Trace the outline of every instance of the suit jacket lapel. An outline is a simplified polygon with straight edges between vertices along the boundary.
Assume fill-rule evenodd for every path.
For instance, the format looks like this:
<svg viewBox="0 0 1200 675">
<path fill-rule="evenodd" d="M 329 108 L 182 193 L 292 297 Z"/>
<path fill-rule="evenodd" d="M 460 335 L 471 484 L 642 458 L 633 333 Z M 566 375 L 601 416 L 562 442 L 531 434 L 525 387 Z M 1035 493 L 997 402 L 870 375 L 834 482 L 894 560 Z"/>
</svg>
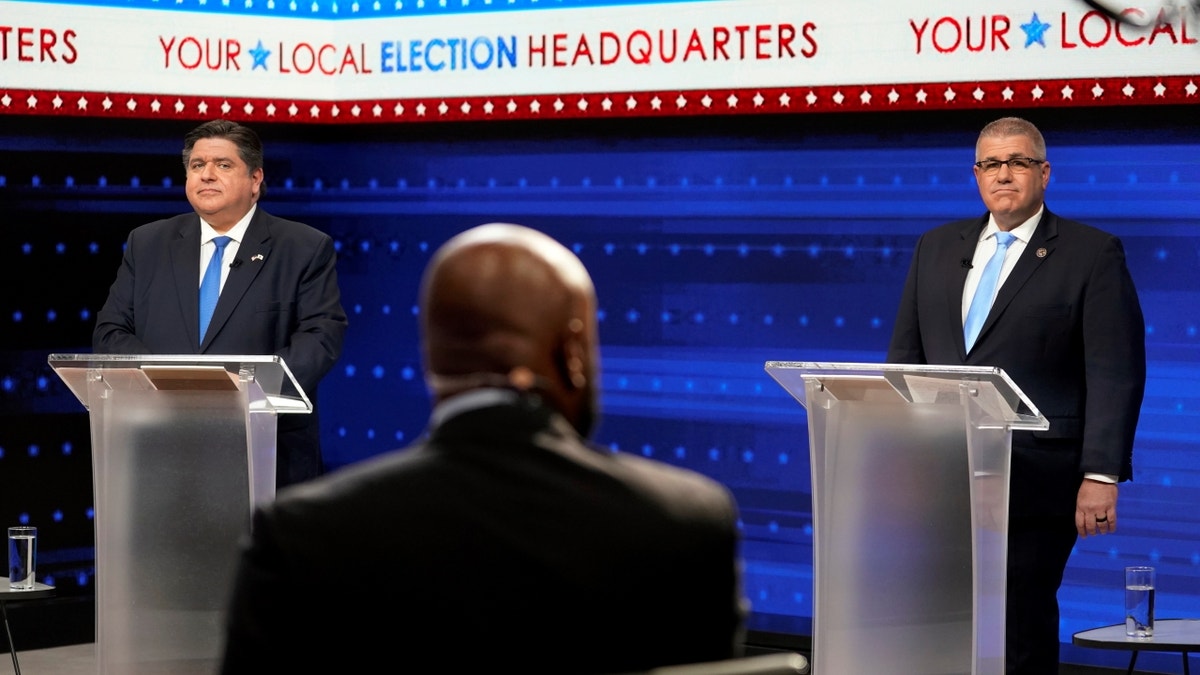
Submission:
<svg viewBox="0 0 1200 675">
<path fill-rule="evenodd" d="M 1003 314 L 1005 310 L 1036 271 L 1050 256 L 1054 251 L 1057 235 L 1057 217 L 1046 209 L 1023 252 L 1013 269 L 998 290 L 989 314 L 981 329 L 979 338 L 981 341 Z"/>
<path fill-rule="evenodd" d="M 270 241 L 271 234 L 268 222 L 270 218 L 260 207 L 256 211 L 239 246 L 237 255 L 223 287 L 211 320 L 209 332 L 202 347 L 206 347 L 222 329 L 266 263 L 271 249 Z M 197 309 L 193 313 L 198 315 L 198 293 L 194 303 Z"/>
<path fill-rule="evenodd" d="M 170 266 L 175 284 L 180 309 L 187 332 L 192 338 L 194 352 L 199 350 L 199 291 L 200 269 L 199 265 L 200 237 L 200 225 L 199 216 L 194 216 L 186 219 L 179 229 L 176 238 L 171 242 L 167 252 L 168 259 L 166 263 Z"/>
<path fill-rule="evenodd" d="M 979 219 L 963 227 L 959 233 L 960 239 L 954 258 L 946 262 L 947 276 L 944 286 L 946 294 L 947 325 L 958 327 L 956 341 L 961 359 L 966 357 L 965 337 L 962 330 L 963 322 L 962 304 L 966 281 L 970 269 L 969 265 L 974 256 L 980 234 L 988 221 L 988 215 L 986 214 Z"/>
</svg>

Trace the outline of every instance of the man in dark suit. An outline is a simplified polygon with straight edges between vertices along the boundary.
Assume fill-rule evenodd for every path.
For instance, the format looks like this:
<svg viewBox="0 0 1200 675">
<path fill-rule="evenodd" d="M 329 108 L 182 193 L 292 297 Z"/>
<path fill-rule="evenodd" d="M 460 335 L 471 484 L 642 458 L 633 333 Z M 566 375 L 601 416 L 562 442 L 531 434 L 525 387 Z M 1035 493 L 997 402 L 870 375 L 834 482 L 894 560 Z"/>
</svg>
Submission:
<svg viewBox="0 0 1200 675">
<path fill-rule="evenodd" d="M 96 353 L 280 355 L 315 407 L 311 414 L 280 414 L 277 426 L 277 486 L 283 486 L 316 477 L 323 472 L 317 407 L 318 384 L 340 356 L 347 319 L 341 304 L 336 272 L 336 256 L 331 237 L 307 225 L 273 216 L 257 206 L 265 191 L 262 144 L 254 130 L 231 121 L 213 120 L 187 133 L 183 151 L 187 198 L 195 212 L 141 225 L 130 233 L 119 270 L 94 328 L 93 346 Z M 230 239 L 218 263 L 222 278 L 219 295 L 206 332 L 201 336 L 200 293 L 202 273 L 217 249 L 213 240 L 222 234 Z"/>
<path fill-rule="evenodd" d="M 435 403 L 426 437 L 408 448 L 371 458 L 287 491 L 255 512 L 251 537 L 241 556 L 229 617 L 222 674 L 278 672 L 364 672 L 369 664 L 391 672 L 438 673 L 481 669 L 528 674 L 612 673 L 735 656 L 740 649 L 743 620 L 736 505 L 726 488 L 702 475 L 637 456 L 597 448 L 587 441 L 597 410 L 598 356 L 595 294 L 589 275 L 574 254 L 546 235 L 517 225 L 489 223 L 456 236 L 435 253 L 422 280 L 420 311 L 426 378 Z"/>
<path fill-rule="evenodd" d="M 887 361 L 920 364 L 997 366 L 1006 371 L 1050 423 L 1047 432 L 1013 431 L 1010 485 L 1006 627 L 1006 671 L 1011 674 L 1047 675 L 1058 672 L 1059 628 L 1058 590 L 1075 538 L 1115 532 L 1117 523 L 1117 483 L 1132 479 L 1132 451 L 1146 376 L 1143 314 L 1119 239 L 1098 229 L 1054 215 L 1043 203 L 1051 172 L 1043 136 L 1032 123 L 1012 117 L 996 120 L 983 128 L 976 143 L 975 175 L 987 215 L 949 223 L 926 232 L 918 241 L 902 296 Z M 981 301 L 994 300 L 972 346 L 964 335 L 964 322 L 982 274 L 997 247 L 997 232 L 1016 235 L 1004 258 L 999 287 Z"/>
</svg>

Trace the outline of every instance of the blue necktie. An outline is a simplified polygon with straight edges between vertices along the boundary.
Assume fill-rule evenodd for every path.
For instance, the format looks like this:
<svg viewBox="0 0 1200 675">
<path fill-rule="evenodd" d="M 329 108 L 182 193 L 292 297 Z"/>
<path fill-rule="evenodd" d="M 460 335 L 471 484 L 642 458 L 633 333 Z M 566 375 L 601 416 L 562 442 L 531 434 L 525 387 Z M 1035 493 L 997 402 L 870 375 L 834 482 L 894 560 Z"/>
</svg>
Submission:
<svg viewBox="0 0 1200 675">
<path fill-rule="evenodd" d="M 990 310 L 1008 247 L 1015 240 L 1015 235 L 1001 231 L 996 234 L 997 248 L 993 255 L 986 264 L 970 306 L 964 325 L 964 331 L 966 350 L 970 351 Z"/>
<path fill-rule="evenodd" d="M 216 305 L 220 291 L 222 271 L 221 267 L 224 249 L 231 240 L 230 236 L 218 236 L 213 239 L 215 250 L 209 262 L 199 290 L 200 295 L 199 332 L 200 340 L 202 343 Z"/>
</svg>

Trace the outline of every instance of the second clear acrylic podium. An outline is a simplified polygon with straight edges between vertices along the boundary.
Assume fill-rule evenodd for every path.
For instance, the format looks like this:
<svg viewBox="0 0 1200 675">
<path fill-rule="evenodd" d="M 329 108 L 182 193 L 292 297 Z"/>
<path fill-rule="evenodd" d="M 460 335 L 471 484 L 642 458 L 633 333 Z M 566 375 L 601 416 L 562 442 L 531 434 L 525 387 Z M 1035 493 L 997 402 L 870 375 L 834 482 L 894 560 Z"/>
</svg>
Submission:
<svg viewBox="0 0 1200 675">
<path fill-rule="evenodd" d="M 814 572 L 812 663 L 814 673 L 891 673 L 915 675 L 1003 675 L 1004 667 L 1005 603 L 1009 473 L 1012 430 L 1047 430 L 1049 422 L 999 368 L 767 361 L 765 370 L 807 409 L 812 485 Z"/>
<path fill-rule="evenodd" d="M 244 356 L 52 354 L 50 365 L 90 413 L 95 507 L 96 574 L 96 656 L 99 675 L 214 673 L 221 654 L 225 605 L 231 589 L 239 538 L 248 531 L 253 506 L 275 496 L 276 414 L 312 412 L 312 405 L 284 362 L 277 356 Z"/>
</svg>

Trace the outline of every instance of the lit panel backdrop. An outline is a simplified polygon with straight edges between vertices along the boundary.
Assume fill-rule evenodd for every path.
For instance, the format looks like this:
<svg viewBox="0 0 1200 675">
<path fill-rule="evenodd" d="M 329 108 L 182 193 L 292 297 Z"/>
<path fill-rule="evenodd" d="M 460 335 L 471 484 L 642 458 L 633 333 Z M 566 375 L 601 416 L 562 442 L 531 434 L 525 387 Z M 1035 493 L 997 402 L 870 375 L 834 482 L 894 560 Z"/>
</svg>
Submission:
<svg viewBox="0 0 1200 675">
<path fill-rule="evenodd" d="M 262 127 L 268 155 L 266 209 L 326 229 L 339 244 L 339 274 L 350 322 L 344 355 L 322 386 L 320 401 L 327 462 L 336 467 L 406 444 L 421 434 L 429 411 L 416 333 L 416 290 L 429 254 L 449 236 L 484 221 L 514 221 L 542 229 L 575 250 L 593 273 L 600 300 L 604 412 L 596 438 L 616 450 L 645 455 L 706 473 L 731 487 L 742 509 L 747 592 L 754 605 L 752 628 L 764 641 L 802 639 L 810 632 L 812 542 L 806 412 L 762 370 L 766 360 L 881 361 L 917 234 L 946 220 L 983 213 L 970 170 L 975 135 L 988 114 L 911 116 L 761 118 L 734 125 L 720 119 L 568 126 L 393 129 Z M 90 331 L 130 227 L 186 209 L 178 151 L 186 124 L 76 123 L 65 133 L 56 121 L 21 120 L 0 132 L 0 238 L 5 266 L 0 320 L 5 346 L 1 377 L 0 512 L 10 524 L 25 519 L 42 527 L 45 565 L 66 595 L 91 589 L 90 461 L 86 414 L 45 365 L 47 352 L 90 351 Z M 1149 378 L 1135 454 L 1136 480 L 1121 487 L 1119 534 L 1079 541 L 1061 594 L 1063 643 L 1077 630 L 1121 621 L 1123 565 L 1150 563 L 1160 568 L 1159 617 L 1200 616 L 1200 395 L 1200 163 L 1200 136 L 1192 110 L 1164 108 L 1137 115 L 1150 127 L 1130 132 L 1125 110 L 1082 124 L 1069 113 L 1029 112 L 1047 133 L 1054 176 L 1047 201 L 1054 210 L 1121 235 L 1146 314 Z M 1123 664 L 1123 655 L 1066 648 L 1066 661 Z"/>
</svg>

